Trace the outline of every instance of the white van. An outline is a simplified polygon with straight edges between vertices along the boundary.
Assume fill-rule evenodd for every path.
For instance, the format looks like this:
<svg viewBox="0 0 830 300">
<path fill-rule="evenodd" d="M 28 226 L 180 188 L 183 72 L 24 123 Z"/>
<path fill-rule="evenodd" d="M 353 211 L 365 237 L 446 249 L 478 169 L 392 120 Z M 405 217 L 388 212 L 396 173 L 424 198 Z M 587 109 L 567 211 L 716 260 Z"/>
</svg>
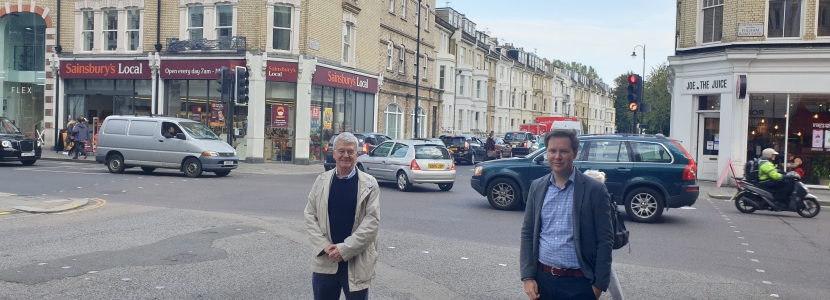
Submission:
<svg viewBox="0 0 830 300">
<path fill-rule="evenodd" d="M 583 134 L 582 127 L 582 123 L 578 121 L 554 121 L 551 126 L 551 130 L 556 129 L 572 129 L 576 131 L 576 135 L 581 135 Z"/>
<path fill-rule="evenodd" d="M 220 140 L 209 127 L 191 120 L 178 118 L 141 116 L 109 116 L 105 120 L 98 134 L 96 162 L 107 164 L 109 171 L 113 173 L 122 173 L 125 168 L 140 167 L 146 173 L 152 172 L 157 168 L 179 169 L 189 177 L 199 177 L 203 171 L 215 173 L 219 177 L 225 176 L 238 167 L 238 153 L 224 141 Z"/>
</svg>

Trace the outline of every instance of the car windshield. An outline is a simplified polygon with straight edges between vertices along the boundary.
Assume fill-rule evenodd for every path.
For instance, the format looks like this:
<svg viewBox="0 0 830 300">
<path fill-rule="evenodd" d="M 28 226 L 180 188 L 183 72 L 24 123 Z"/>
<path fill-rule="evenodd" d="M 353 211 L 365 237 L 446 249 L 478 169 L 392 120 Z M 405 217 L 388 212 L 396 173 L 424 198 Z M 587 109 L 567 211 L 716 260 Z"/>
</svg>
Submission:
<svg viewBox="0 0 830 300">
<path fill-rule="evenodd" d="M 197 139 L 219 140 L 219 138 L 211 129 L 204 125 L 200 123 L 194 122 L 183 122 L 179 124 L 188 134 Z"/>
<path fill-rule="evenodd" d="M 3 118 L 4 119 L 0 119 L 0 134 L 20 133 L 20 131 L 10 120 Z"/>
<path fill-rule="evenodd" d="M 524 133 L 518 132 L 510 132 L 506 133 L 505 138 L 504 137 L 505 142 L 518 141 L 524 141 L 526 136 Z"/>
<path fill-rule="evenodd" d="M 466 140 L 466 138 L 462 137 L 452 137 L 444 136 L 446 137 L 441 137 L 441 139 L 444 143 L 446 145 L 463 145 Z"/>
<path fill-rule="evenodd" d="M 449 153 L 446 148 L 441 146 L 435 145 L 415 145 L 415 159 L 450 159 Z"/>
</svg>

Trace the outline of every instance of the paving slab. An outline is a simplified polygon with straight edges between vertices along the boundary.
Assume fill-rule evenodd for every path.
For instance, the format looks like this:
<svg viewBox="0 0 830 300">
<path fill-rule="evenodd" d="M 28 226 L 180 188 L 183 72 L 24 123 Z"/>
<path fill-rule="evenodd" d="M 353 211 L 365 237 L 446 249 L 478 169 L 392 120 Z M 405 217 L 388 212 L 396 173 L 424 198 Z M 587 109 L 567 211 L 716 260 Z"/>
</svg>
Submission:
<svg viewBox="0 0 830 300">
<path fill-rule="evenodd" d="M 66 211 L 78 208 L 87 204 L 90 200 L 81 198 L 65 198 L 61 199 L 36 197 L 32 196 L 20 195 L 5 193 L 0 193 L 0 213 L 7 214 L 18 211 L 33 213 L 53 213 Z"/>
</svg>

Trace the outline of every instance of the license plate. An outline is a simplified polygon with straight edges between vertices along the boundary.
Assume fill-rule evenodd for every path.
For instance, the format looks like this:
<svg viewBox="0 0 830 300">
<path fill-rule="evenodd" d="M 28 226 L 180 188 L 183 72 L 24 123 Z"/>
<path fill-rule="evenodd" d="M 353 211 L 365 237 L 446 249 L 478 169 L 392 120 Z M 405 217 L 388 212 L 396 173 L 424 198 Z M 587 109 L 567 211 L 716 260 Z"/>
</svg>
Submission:
<svg viewBox="0 0 830 300">
<path fill-rule="evenodd" d="M 442 170 L 445 169 L 445 165 L 440 163 L 431 163 L 427 165 L 430 170 L 434 170 L 438 169 Z"/>
<path fill-rule="evenodd" d="M 455 151 L 459 150 L 458 149 L 457 147 L 451 147 L 450 150 Z"/>
<path fill-rule="evenodd" d="M 34 156 L 36 154 L 32 152 L 33 153 L 21 153 L 21 156 L 26 157 Z"/>
<path fill-rule="evenodd" d="M 226 166 L 230 166 L 234 165 L 234 162 L 232 161 L 224 161 L 224 165 Z"/>
</svg>

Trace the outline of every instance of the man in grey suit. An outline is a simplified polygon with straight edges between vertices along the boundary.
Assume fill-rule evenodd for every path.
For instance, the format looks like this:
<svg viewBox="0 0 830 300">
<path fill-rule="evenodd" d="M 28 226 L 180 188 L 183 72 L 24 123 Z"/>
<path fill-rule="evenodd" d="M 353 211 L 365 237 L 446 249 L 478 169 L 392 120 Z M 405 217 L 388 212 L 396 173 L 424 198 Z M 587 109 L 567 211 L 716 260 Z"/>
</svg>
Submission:
<svg viewBox="0 0 830 300">
<path fill-rule="evenodd" d="M 526 294 L 532 299 L 597 299 L 608 288 L 612 258 L 613 232 L 611 218 L 610 200 L 605 185 L 583 174 L 574 168 L 573 163 L 577 155 L 579 142 L 574 130 L 556 129 L 545 134 L 546 158 L 553 172 L 534 181 L 530 187 L 521 234 L 520 261 L 520 271 Z"/>
</svg>

